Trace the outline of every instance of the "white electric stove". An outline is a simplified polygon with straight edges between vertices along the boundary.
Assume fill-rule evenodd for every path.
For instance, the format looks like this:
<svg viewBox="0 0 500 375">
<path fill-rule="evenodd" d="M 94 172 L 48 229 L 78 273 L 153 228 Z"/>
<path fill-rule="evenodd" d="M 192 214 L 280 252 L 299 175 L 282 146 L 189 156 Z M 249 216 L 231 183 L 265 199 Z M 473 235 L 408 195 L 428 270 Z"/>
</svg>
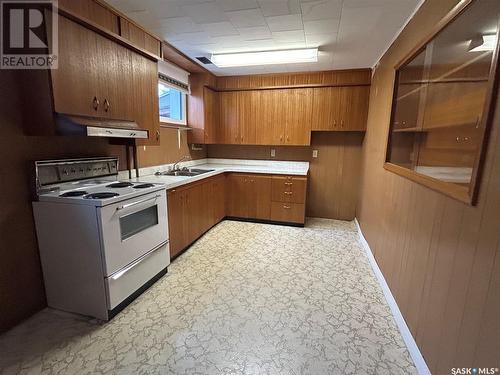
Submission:
<svg viewBox="0 0 500 375">
<path fill-rule="evenodd" d="M 164 184 L 118 181 L 118 158 L 92 158 L 35 162 L 37 193 L 37 201 L 33 202 L 34 213 L 48 304 L 51 307 L 94 317 L 104 320 L 109 320 L 152 284 L 166 273 L 169 263 L 168 230 L 166 193 Z"/>
</svg>

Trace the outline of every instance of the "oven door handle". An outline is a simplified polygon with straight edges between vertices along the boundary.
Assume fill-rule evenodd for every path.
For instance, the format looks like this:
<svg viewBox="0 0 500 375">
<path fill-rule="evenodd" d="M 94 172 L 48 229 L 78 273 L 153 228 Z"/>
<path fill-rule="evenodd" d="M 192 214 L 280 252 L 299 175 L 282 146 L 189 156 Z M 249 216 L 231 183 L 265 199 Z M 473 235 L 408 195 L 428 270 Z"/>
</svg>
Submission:
<svg viewBox="0 0 500 375">
<path fill-rule="evenodd" d="M 156 195 L 156 196 L 141 200 L 128 204 L 117 207 L 116 210 L 118 211 L 126 209 L 140 204 L 154 200 L 155 200 L 161 197 L 160 195 Z"/>
</svg>

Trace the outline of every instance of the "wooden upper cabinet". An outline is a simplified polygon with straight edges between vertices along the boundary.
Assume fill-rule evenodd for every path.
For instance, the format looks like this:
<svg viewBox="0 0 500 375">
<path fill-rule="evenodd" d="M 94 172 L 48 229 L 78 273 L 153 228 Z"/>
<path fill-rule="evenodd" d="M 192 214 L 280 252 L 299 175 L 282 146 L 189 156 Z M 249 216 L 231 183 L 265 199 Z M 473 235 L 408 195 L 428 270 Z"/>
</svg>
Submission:
<svg viewBox="0 0 500 375">
<path fill-rule="evenodd" d="M 122 15 L 111 9 L 101 2 L 94 0 L 59 0 L 58 4 L 61 9 L 70 12 L 76 16 L 94 23 L 108 31 L 121 36 L 135 46 L 157 56 L 161 56 L 161 41 Z"/>
<path fill-rule="evenodd" d="M 238 121 L 239 139 L 237 143 L 244 144 L 256 144 L 256 133 L 258 124 L 256 115 L 259 110 L 260 98 L 260 91 L 242 91 L 237 93 Z"/>
<path fill-rule="evenodd" d="M 116 34 L 119 34 L 119 16 L 99 2 L 92 0 L 59 0 L 58 4 L 61 9 L 66 10 L 78 16 L 95 23 L 105 29 Z"/>
<path fill-rule="evenodd" d="M 284 117 L 286 121 L 284 144 L 289 145 L 310 145 L 311 129 L 312 103 L 312 89 L 306 89 L 289 89 L 286 96 L 287 100 Z M 322 110 L 318 108 L 315 110 Z"/>
<path fill-rule="evenodd" d="M 97 56 L 99 63 L 95 65 L 99 75 L 99 101 L 100 99 L 99 114 L 103 117 L 121 120 L 135 120 L 134 116 L 132 98 L 132 92 L 134 91 L 132 74 L 133 70 L 132 61 L 132 52 L 126 48 L 98 34 L 96 35 L 97 47 Z"/>
<path fill-rule="evenodd" d="M 123 120 L 134 120 L 131 102 L 132 78 L 131 52 L 125 48 L 64 17 L 59 17 L 59 41 L 60 45 L 59 60 L 59 68 L 51 71 L 54 105 L 55 112 L 66 114 L 108 118 Z"/>
<path fill-rule="evenodd" d="M 370 90 L 369 86 L 350 86 L 350 87 L 341 87 L 340 114 L 340 130 L 347 131 L 365 131 L 366 129 L 368 113 L 369 95 Z"/>
<path fill-rule="evenodd" d="M 160 145 L 160 139 L 159 105 L 157 87 L 158 77 L 157 66 L 156 62 L 145 58 L 138 54 L 131 52 L 133 89 L 130 93 L 134 116 L 134 120 L 138 123 L 141 128 L 148 130 L 149 138 L 144 140 L 140 139 L 135 140 L 137 145 Z"/>
<path fill-rule="evenodd" d="M 347 86 L 345 87 L 336 87 L 314 88 L 313 90 L 312 131 L 365 131 L 368 111 L 369 91 L 369 86 Z"/>
<path fill-rule="evenodd" d="M 159 56 L 161 55 L 161 42 L 156 38 L 148 33 L 125 18 L 121 16 L 119 20 L 120 24 L 120 35 L 124 38 L 128 40 L 133 44 L 140 48 Z"/>
<path fill-rule="evenodd" d="M 240 144 L 238 109 L 238 92 L 219 92 L 220 116 L 220 142 L 226 144 Z"/>
<path fill-rule="evenodd" d="M 341 88 L 337 87 L 326 87 L 322 88 L 313 88 L 313 108 L 311 120 L 312 130 L 315 131 L 332 131 L 340 129 L 340 116 L 341 94 Z"/>
<path fill-rule="evenodd" d="M 203 87 L 203 100 L 204 122 L 204 143 L 213 144 L 218 143 L 218 141 L 221 137 L 219 125 L 219 94 L 215 91 L 207 87 Z"/>
<path fill-rule="evenodd" d="M 278 90 L 262 90 L 260 94 L 260 105 L 255 117 L 258 125 L 256 132 L 256 144 L 269 145 L 282 144 L 284 140 L 286 123 L 284 118 L 285 114 L 286 97 L 285 94 L 286 90 L 276 89 Z"/>
<path fill-rule="evenodd" d="M 57 113 L 90 116 L 99 116 L 99 83 L 102 73 L 97 52 L 97 34 L 64 17 L 59 17 L 59 69 L 49 70 L 51 77 L 54 109 Z"/>
</svg>

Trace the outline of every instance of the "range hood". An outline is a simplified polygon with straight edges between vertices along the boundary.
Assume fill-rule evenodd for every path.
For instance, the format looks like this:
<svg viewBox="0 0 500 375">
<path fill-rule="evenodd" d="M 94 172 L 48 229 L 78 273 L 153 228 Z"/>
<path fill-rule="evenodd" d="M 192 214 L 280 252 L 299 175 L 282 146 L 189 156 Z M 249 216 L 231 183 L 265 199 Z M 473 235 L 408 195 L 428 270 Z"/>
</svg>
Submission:
<svg viewBox="0 0 500 375">
<path fill-rule="evenodd" d="M 140 128 L 138 124 L 133 121 L 115 120 L 82 116 L 68 115 L 56 113 L 55 116 L 55 120 L 57 127 L 57 132 L 62 135 L 84 136 L 103 137 L 125 138 L 142 139 L 148 139 L 148 130 Z"/>
</svg>

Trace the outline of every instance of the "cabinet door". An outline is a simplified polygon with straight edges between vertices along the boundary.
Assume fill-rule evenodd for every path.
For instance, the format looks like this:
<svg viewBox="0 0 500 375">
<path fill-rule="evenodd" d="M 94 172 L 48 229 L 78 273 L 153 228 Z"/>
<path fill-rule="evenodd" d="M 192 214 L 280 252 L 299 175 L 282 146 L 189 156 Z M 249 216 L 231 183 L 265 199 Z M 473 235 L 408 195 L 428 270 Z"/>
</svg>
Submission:
<svg viewBox="0 0 500 375">
<path fill-rule="evenodd" d="M 238 93 L 238 119 L 240 142 L 242 144 L 256 144 L 257 114 L 259 110 L 260 92 L 256 90 L 251 91 L 242 91 Z"/>
<path fill-rule="evenodd" d="M 226 202 L 227 214 L 228 216 L 246 218 L 248 217 L 248 202 L 247 195 L 249 194 L 248 183 L 248 176 L 244 175 L 234 174 L 230 174 L 227 178 L 226 187 L 227 185 L 227 198 Z"/>
<path fill-rule="evenodd" d="M 260 219 L 265 220 L 270 219 L 271 213 L 271 183 L 272 179 L 270 176 L 258 175 L 249 175 L 247 178 L 247 193 L 244 197 L 248 208 L 247 217 L 255 219 Z"/>
<path fill-rule="evenodd" d="M 212 215 L 211 222 L 211 226 L 216 224 L 223 220 L 226 215 L 226 202 L 225 204 L 226 191 L 225 187 L 226 181 L 225 182 L 226 177 L 222 174 L 221 176 L 214 178 L 211 184 L 212 190 L 210 200 L 212 202 L 211 215 Z"/>
<path fill-rule="evenodd" d="M 97 116 L 100 108 L 97 104 L 99 97 L 99 80 L 98 67 L 102 65 L 97 55 L 96 34 L 80 25 L 60 15 L 58 28 L 59 40 L 59 69 L 50 70 L 51 76 L 55 111 L 59 113 L 89 116 Z"/>
<path fill-rule="evenodd" d="M 57 5 L 61 8 L 72 12 L 81 17 L 85 18 L 118 35 L 119 25 L 118 16 L 113 12 L 104 6 L 93 0 L 59 0 Z"/>
<path fill-rule="evenodd" d="M 354 86 L 352 87 L 344 87 L 341 89 L 340 124 L 340 130 L 349 131 L 362 131 L 366 130 L 366 125 L 368 112 L 369 92 L 369 86 Z"/>
<path fill-rule="evenodd" d="M 132 52 L 126 48 L 121 46 L 102 36 L 96 34 L 97 42 L 97 49 L 100 99 L 101 103 L 99 114 L 103 117 L 121 120 L 134 120 L 132 97 L 133 88 L 132 61 Z"/>
<path fill-rule="evenodd" d="M 160 56 L 160 41 L 149 34 L 126 19 L 120 16 L 120 35 L 124 38 L 128 40 L 133 44 L 141 48 L 158 56 Z"/>
<path fill-rule="evenodd" d="M 313 101 L 312 96 L 313 92 L 312 89 L 291 89 L 287 91 L 287 102 L 285 114 L 286 121 L 285 144 L 288 145 L 310 145 L 311 129 L 312 101 Z"/>
<path fill-rule="evenodd" d="M 221 92 L 219 97 L 220 105 L 220 124 L 222 140 L 222 143 L 227 144 L 239 144 L 240 142 L 238 119 L 238 92 Z"/>
<path fill-rule="evenodd" d="M 170 255 L 172 259 L 174 257 L 183 250 L 186 245 L 185 234 L 184 200 L 183 192 L 174 189 L 167 192 L 168 210 L 169 241 L 170 243 Z"/>
<path fill-rule="evenodd" d="M 204 225 L 204 217 L 205 213 L 204 204 L 203 185 L 195 185 L 197 186 L 190 187 L 185 190 L 186 198 L 186 219 L 187 236 L 188 238 L 187 243 L 189 244 L 199 237 L 203 233 Z"/>
<path fill-rule="evenodd" d="M 204 122 L 204 139 L 205 143 L 210 144 L 220 143 L 224 139 L 223 134 L 220 134 L 219 127 L 219 110 L 220 106 L 219 101 L 219 94 L 216 92 L 204 86 L 203 91 L 203 100 Z"/>
<path fill-rule="evenodd" d="M 259 101 L 260 103 L 258 112 L 256 115 L 257 120 L 256 135 L 256 143 L 262 145 L 277 145 L 284 144 L 285 140 L 286 123 L 285 114 L 285 109 L 287 101 L 286 94 L 287 90 L 281 89 L 274 90 L 261 90 Z"/>
<path fill-rule="evenodd" d="M 332 131 L 340 129 L 340 116 L 341 94 L 341 88 L 335 87 L 326 87 L 322 88 L 314 88 L 313 92 L 311 120 L 311 129 L 318 131 Z"/>
<path fill-rule="evenodd" d="M 133 89 L 130 94 L 132 98 L 133 118 L 139 125 L 142 129 L 147 129 L 149 136 L 147 140 L 136 140 L 136 145 L 160 145 L 160 139 L 159 108 L 157 89 L 158 91 L 157 64 L 153 61 L 148 59 L 138 54 L 131 52 Z"/>
</svg>

